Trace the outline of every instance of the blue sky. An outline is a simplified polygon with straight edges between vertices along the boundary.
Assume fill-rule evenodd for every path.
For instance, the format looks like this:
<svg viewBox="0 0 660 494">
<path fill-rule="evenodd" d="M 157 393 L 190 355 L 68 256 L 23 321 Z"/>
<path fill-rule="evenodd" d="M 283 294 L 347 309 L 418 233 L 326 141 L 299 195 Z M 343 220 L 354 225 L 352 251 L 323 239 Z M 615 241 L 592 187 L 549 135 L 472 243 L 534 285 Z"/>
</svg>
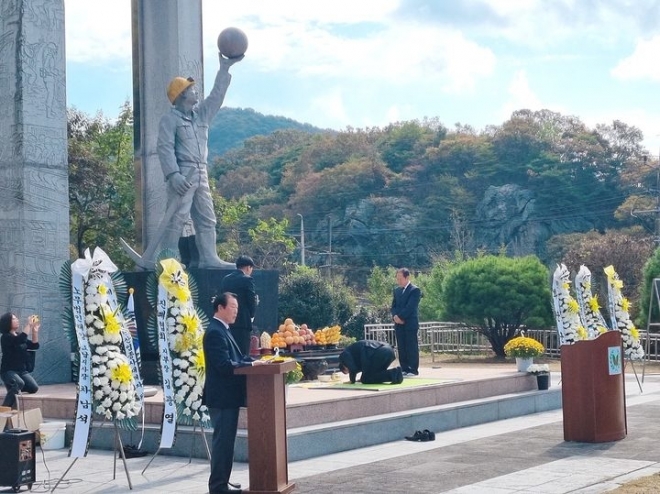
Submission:
<svg viewBox="0 0 660 494">
<path fill-rule="evenodd" d="M 203 0 L 203 25 L 206 85 L 210 85 L 217 66 L 217 34 L 228 25 L 241 28 L 250 38 L 246 59 L 232 67 L 233 80 L 224 105 L 252 109 L 265 114 L 280 115 L 323 128 L 343 129 L 382 126 L 392 122 L 435 117 L 450 129 L 458 122 L 481 130 L 489 125 L 499 125 L 518 109 L 547 109 L 580 118 L 588 126 L 620 120 L 643 130 L 645 145 L 654 156 L 660 152 L 660 29 L 660 0 L 278 0 Z M 65 0 L 67 65 L 67 104 L 88 113 L 114 118 L 132 93 L 131 66 L 130 0 Z"/>
</svg>

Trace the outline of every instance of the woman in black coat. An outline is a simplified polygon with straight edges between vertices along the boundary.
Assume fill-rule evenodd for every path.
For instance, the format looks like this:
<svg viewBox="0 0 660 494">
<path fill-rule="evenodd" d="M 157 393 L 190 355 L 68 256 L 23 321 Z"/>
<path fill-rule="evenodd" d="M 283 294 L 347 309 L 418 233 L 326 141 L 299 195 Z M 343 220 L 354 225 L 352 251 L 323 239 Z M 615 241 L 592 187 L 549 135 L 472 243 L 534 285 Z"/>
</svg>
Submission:
<svg viewBox="0 0 660 494">
<path fill-rule="evenodd" d="M 0 316 L 0 345 L 2 352 L 2 359 L 0 365 L 0 376 L 7 389 L 7 394 L 2 405 L 15 408 L 16 396 L 19 392 L 36 393 L 38 389 L 38 384 L 28 370 L 29 355 L 28 351 L 39 349 L 38 337 L 40 326 L 38 316 L 31 316 L 28 325 L 31 335 L 31 340 L 26 331 L 19 331 L 19 320 L 17 316 L 9 312 Z"/>
</svg>

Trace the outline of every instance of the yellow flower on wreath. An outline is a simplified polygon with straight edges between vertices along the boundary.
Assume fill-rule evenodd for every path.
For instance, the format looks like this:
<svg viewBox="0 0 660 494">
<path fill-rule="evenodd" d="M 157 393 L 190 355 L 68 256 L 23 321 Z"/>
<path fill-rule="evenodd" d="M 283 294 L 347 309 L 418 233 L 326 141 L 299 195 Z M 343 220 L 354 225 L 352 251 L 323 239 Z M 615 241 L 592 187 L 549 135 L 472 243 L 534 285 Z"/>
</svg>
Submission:
<svg viewBox="0 0 660 494">
<path fill-rule="evenodd" d="M 130 382 L 133 377 L 131 369 L 129 363 L 122 362 L 115 367 L 115 368 L 111 370 L 111 377 L 113 381 L 117 381 L 122 384 L 126 384 Z"/>
<path fill-rule="evenodd" d="M 197 377 L 203 378 L 205 375 L 205 356 L 202 348 L 201 347 L 196 350 L 193 350 L 193 356 L 191 357 L 191 361 L 197 373 Z"/>
<path fill-rule="evenodd" d="M 589 299 L 588 304 L 589 302 L 589 306 L 593 312 L 598 312 L 601 308 L 598 301 L 597 295 L 592 295 Z"/>
<path fill-rule="evenodd" d="M 188 283 L 188 276 L 180 263 L 175 259 L 169 258 L 160 261 L 163 271 L 159 277 L 159 281 L 165 288 L 167 292 L 181 302 L 186 302 L 190 299 L 191 295 Z"/>
<path fill-rule="evenodd" d="M 588 333 L 585 327 L 581 325 L 579 325 L 577 329 L 577 332 L 578 340 L 584 340 L 588 339 Z"/>
<path fill-rule="evenodd" d="M 613 265 L 610 265 L 603 269 L 606 274 L 611 285 L 620 290 L 623 288 L 623 281 L 617 278 L 617 275 Z"/>
<path fill-rule="evenodd" d="M 191 313 L 186 313 L 181 315 L 181 322 L 184 327 L 184 332 L 187 333 L 196 334 L 198 330 L 200 325 L 200 320 L 195 311 Z"/>
<path fill-rule="evenodd" d="M 121 325 L 116 315 L 116 311 L 110 310 L 109 306 L 102 306 L 103 319 L 105 326 L 105 330 L 108 334 L 113 335 L 119 334 L 121 329 Z"/>
<path fill-rule="evenodd" d="M 635 327 L 634 326 L 630 328 L 631 337 L 635 340 L 639 340 L 640 336 L 639 334 L 639 330 Z"/>
<path fill-rule="evenodd" d="M 631 303 L 630 303 L 629 299 L 624 297 L 621 301 L 621 307 L 625 312 L 629 312 L 630 310 Z"/>
<path fill-rule="evenodd" d="M 173 350 L 179 353 L 193 350 L 194 348 L 202 346 L 202 335 L 199 331 L 201 321 L 195 312 L 182 314 L 180 323 L 183 328 L 182 332 L 176 335 Z"/>
</svg>

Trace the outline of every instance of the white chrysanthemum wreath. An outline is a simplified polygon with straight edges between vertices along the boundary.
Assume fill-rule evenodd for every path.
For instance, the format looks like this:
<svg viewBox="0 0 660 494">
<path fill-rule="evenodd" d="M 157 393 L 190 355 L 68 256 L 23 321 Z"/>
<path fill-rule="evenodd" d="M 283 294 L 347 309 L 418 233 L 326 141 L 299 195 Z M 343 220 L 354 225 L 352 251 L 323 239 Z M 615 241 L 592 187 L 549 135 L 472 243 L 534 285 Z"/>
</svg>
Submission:
<svg viewBox="0 0 660 494">
<path fill-rule="evenodd" d="M 172 363 L 172 374 L 174 398 L 177 410 L 177 423 L 192 426 L 196 420 L 206 427 L 210 427 L 210 419 L 207 407 L 202 403 L 205 375 L 205 361 L 202 344 L 204 332 L 203 320 L 194 305 L 189 283 L 189 277 L 177 259 L 169 258 L 160 261 L 159 265 L 162 270 L 158 276 L 158 285 L 166 290 L 165 300 L 166 308 L 165 317 L 168 345 Z"/>
<path fill-rule="evenodd" d="M 608 288 L 608 297 L 609 309 L 612 320 L 612 327 L 621 331 L 625 356 L 632 360 L 641 360 L 644 355 L 644 351 L 641 345 L 639 334 L 631 319 L 629 314 L 630 302 L 622 293 L 623 283 L 620 279 L 613 266 L 611 265 L 604 269 L 607 276 Z"/>
<path fill-rule="evenodd" d="M 92 394 L 94 402 L 94 412 L 110 420 L 121 421 L 132 418 L 139 414 L 141 407 L 137 394 L 133 374 L 129 360 L 121 351 L 123 326 L 127 323 L 117 304 L 112 281 L 107 270 L 94 263 L 84 283 L 84 322 L 92 355 L 91 360 Z M 106 255 L 105 263 L 112 263 Z"/>
<path fill-rule="evenodd" d="M 578 302 L 570 295 L 570 273 L 564 264 L 559 264 L 553 275 L 553 283 L 552 287 L 553 301 L 553 307 L 559 336 L 559 340 L 560 345 L 567 344 L 571 344 L 578 340 L 586 339 L 587 333 L 579 318 L 579 307 Z"/>
<path fill-rule="evenodd" d="M 608 330 L 607 325 L 601 313 L 597 295 L 593 295 L 592 291 L 591 276 L 591 271 L 583 264 L 575 278 L 575 284 L 576 298 L 578 302 L 581 322 L 587 331 L 589 340 L 597 337 Z"/>
</svg>

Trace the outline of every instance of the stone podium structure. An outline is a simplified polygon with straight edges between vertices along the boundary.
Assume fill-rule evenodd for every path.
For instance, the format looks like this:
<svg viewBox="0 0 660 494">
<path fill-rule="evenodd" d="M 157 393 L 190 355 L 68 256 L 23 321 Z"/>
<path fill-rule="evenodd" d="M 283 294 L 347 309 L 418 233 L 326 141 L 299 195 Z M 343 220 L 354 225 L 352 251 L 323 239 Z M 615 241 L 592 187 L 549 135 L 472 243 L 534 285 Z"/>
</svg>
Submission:
<svg viewBox="0 0 660 494">
<path fill-rule="evenodd" d="M 60 328 L 64 300 L 59 294 L 58 281 L 61 266 L 69 257 L 69 221 L 64 14 L 64 0 L 47 0 L 40 2 L 25 0 L 1 2 L 0 13 L 0 232 L 0 313 L 10 309 L 24 321 L 31 314 L 38 314 L 42 317 L 41 348 L 37 353 L 35 378 L 41 384 L 70 381 L 70 347 Z"/>
</svg>

